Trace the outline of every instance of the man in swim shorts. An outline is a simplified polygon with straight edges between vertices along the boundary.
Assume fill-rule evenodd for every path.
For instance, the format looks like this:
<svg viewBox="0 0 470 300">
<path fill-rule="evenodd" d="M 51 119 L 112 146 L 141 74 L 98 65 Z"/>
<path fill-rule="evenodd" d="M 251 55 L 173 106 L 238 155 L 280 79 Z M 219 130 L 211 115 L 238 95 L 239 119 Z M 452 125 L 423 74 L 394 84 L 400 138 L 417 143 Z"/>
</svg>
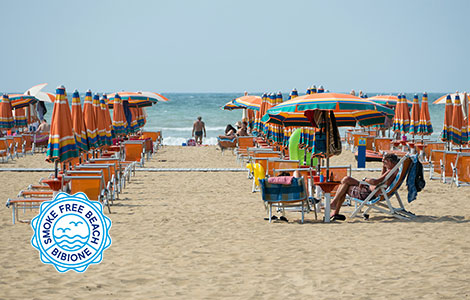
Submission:
<svg viewBox="0 0 470 300">
<path fill-rule="evenodd" d="M 375 179 L 371 178 L 365 178 L 362 180 L 369 185 L 364 184 L 360 184 L 362 183 L 356 179 L 349 176 L 345 176 L 341 181 L 341 183 L 338 188 L 335 196 L 331 204 L 331 208 L 335 211 L 331 218 L 334 220 L 345 220 L 344 216 L 339 214 L 341 206 L 345 200 L 347 194 L 352 197 L 357 198 L 363 200 L 367 198 L 371 192 L 375 189 L 376 185 L 380 184 L 399 161 L 398 157 L 395 154 L 389 153 L 384 156 L 382 160 L 383 164 L 382 174 L 379 178 Z M 387 186 L 391 184 L 395 178 L 396 175 L 392 175 L 388 180 L 386 184 Z"/>
<path fill-rule="evenodd" d="M 192 135 L 195 139 L 195 140 L 198 144 L 202 144 L 202 136 L 206 137 L 206 131 L 204 121 L 203 123 L 202 118 L 203 117 L 199 116 L 193 125 Z"/>
</svg>

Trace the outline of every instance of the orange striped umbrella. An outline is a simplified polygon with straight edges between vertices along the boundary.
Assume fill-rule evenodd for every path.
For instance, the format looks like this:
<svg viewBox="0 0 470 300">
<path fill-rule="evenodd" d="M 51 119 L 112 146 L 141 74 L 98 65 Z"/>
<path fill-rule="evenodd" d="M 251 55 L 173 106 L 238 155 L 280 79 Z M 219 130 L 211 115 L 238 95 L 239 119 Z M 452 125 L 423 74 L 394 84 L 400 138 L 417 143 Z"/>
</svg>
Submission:
<svg viewBox="0 0 470 300">
<path fill-rule="evenodd" d="M 443 130 L 441 134 L 441 140 L 443 141 L 450 142 L 451 140 L 451 130 L 453 113 L 453 109 L 452 100 L 450 94 L 446 96 L 445 113 Z"/>
<path fill-rule="evenodd" d="M 138 127 L 141 128 L 143 128 L 145 126 L 146 122 L 146 118 L 144 108 L 140 107 L 136 108 L 138 113 L 137 118 Z"/>
<path fill-rule="evenodd" d="M 92 94 L 91 90 L 88 90 L 85 95 L 84 103 L 83 108 L 83 116 L 85 123 L 85 127 L 87 132 L 87 136 L 88 144 L 89 149 L 96 149 L 100 146 L 97 134 L 97 126 L 92 101 Z"/>
<path fill-rule="evenodd" d="M 430 117 L 428 103 L 428 96 L 426 92 L 423 95 L 419 120 L 418 130 L 418 134 L 423 136 L 426 135 L 430 135 L 433 131 L 433 130 Z"/>
<path fill-rule="evenodd" d="M 52 116 L 50 133 L 49 138 L 46 161 L 51 162 L 65 162 L 79 155 L 75 141 L 72 125 L 72 121 L 70 109 L 65 90 L 66 89 L 62 86 L 56 89 L 56 98 L 54 105 Z"/>
<path fill-rule="evenodd" d="M 15 126 L 18 127 L 27 127 L 27 121 L 26 112 L 25 108 L 17 108 L 14 110 L 14 114 Z"/>
<path fill-rule="evenodd" d="M 406 96 L 404 95 L 399 95 L 398 98 L 399 99 L 395 110 L 395 114 L 393 124 L 393 131 L 398 132 L 402 132 L 400 133 L 405 134 L 409 131 L 410 121 L 410 115 L 407 104 Z"/>
<path fill-rule="evenodd" d="M 97 134 L 100 146 L 102 146 L 106 145 L 106 130 L 105 117 L 102 111 L 99 98 L 99 94 L 95 94 L 93 97 L 92 104 L 93 110 L 95 117 L 97 129 Z"/>
<path fill-rule="evenodd" d="M 419 122 L 420 109 L 418 95 L 416 94 L 415 93 L 414 97 L 410 115 L 410 122 L 409 133 L 413 135 L 413 136 L 417 134 L 418 134 Z"/>
<path fill-rule="evenodd" d="M 136 132 L 139 128 L 137 120 L 139 112 L 138 111 L 136 107 L 131 107 L 128 109 L 130 109 L 132 116 L 132 120 L 130 126 L 131 133 L 132 132 Z"/>
<path fill-rule="evenodd" d="M 463 114 L 461 106 L 459 94 L 456 94 L 454 104 L 452 112 L 452 122 L 450 128 L 450 139 L 453 144 L 457 145 L 461 145 L 467 142 L 467 131 L 466 127 L 463 122 Z"/>
<path fill-rule="evenodd" d="M 81 106 L 81 102 L 79 92 L 75 90 L 72 96 L 72 124 L 74 131 L 76 144 L 80 151 L 85 152 L 89 150 L 86 130 L 85 123 Z"/>
<path fill-rule="evenodd" d="M 14 128 L 15 124 L 12 112 L 12 107 L 10 102 L 9 97 L 6 93 L 2 96 L 2 100 L 0 103 L 0 128 L 6 129 L 9 130 L 13 128 Z"/>
<path fill-rule="evenodd" d="M 112 122 L 114 133 L 117 136 L 126 135 L 128 132 L 128 125 L 125 116 L 121 97 L 120 97 L 117 92 L 114 97 L 113 118 Z"/>
<path fill-rule="evenodd" d="M 106 94 L 103 94 L 101 99 L 100 100 L 100 106 L 105 119 L 106 131 L 106 141 L 107 145 L 112 145 L 112 123 L 108 106 L 108 102 Z"/>
</svg>

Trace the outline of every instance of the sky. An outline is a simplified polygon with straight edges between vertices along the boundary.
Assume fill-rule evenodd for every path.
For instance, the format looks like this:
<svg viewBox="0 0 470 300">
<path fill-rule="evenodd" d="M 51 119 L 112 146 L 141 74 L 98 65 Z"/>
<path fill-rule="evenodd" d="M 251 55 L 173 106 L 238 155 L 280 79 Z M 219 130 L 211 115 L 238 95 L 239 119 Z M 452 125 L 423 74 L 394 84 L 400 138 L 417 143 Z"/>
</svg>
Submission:
<svg viewBox="0 0 470 300">
<path fill-rule="evenodd" d="M 192 92 L 270 92 L 279 91 L 288 92 L 293 88 L 303 91 L 313 84 L 322 85 L 331 91 L 348 92 L 352 89 L 368 92 L 439 92 L 470 91 L 470 1 L 397 0 L 313 1 L 258 1 L 254 0 L 218 1 L 146 1 L 142 0 L 122 1 L 76 1 L 1 1 L 2 21 L 0 32 L 3 41 L 1 51 L 0 92 L 22 92 L 34 85 L 45 82 L 49 84 L 45 90 L 52 92 L 58 85 L 64 85 L 69 90 L 117 91 Z"/>
</svg>

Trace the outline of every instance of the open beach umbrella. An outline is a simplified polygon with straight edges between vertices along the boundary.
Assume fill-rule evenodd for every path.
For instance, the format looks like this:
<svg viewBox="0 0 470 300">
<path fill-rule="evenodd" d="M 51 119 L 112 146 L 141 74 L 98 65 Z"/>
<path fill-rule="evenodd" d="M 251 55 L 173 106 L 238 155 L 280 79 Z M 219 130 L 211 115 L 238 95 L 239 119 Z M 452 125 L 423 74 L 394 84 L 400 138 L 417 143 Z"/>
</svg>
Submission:
<svg viewBox="0 0 470 300">
<path fill-rule="evenodd" d="M 249 96 L 244 96 L 234 99 L 232 103 L 237 106 L 237 108 L 251 109 L 252 110 L 259 111 L 259 110 L 261 106 L 262 98 L 258 96 L 254 96 L 248 95 Z"/>
<path fill-rule="evenodd" d="M 393 116 L 394 113 L 392 109 L 386 107 L 378 104 L 371 101 L 347 94 L 333 93 L 317 93 L 313 94 L 301 96 L 294 99 L 286 101 L 268 110 L 268 114 L 276 114 L 282 112 L 302 112 L 309 109 L 322 109 L 333 110 L 334 112 L 368 110 L 375 111 L 384 115 L 385 116 Z"/>
<path fill-rule="evenodd" d="M 50 133 L 46 157 L 46 161 L 56 163 L 56 171 L 57 169 L 57 164 L 62 163 L 79 156 L 79 155 L 73 131 L 71 113 L 66 94 L 65 88 L 62 86 L 56 89 L 56 101 L 54 102 L 54 106 L 52 116 Z"/>
<path fill-rule="evenodd" d="M 74 131 L 75 137 L 75 141 L 79 151 L 86 152 L 89 150 L 86 129 L 81 106 L 81 102 L 79 93 L 76 89 L 72 95 L 72 126 Z"/>
<path fill-rule="evenodd" d="M 398 103 L 395 109 L 395 114 L 393 122 L 393 129 L 391 129 L 395 132 L 399 132 L 403 134 L 405 134 L 409 131 L 410 121 L 410 116 L 406 98 L 405 95 L 398 95 L 398 99 L 399 99 Z"/>
<path fill-rule="evenodd" d="M 159 101 L 168 101 L 167 98 L 157 93 L 149 92 L 117 92 L 123 102 L 128 102 L 129 107 L 146 107 L 151 106 Z M 111 106 L 114 104 L 114 98 L 117 93 L 108 94 L 108 105 Z"/>
<path fill-rule="evenodd" d="M 243 109 L 243 108 L 233 103 L 234 100 L 232 100 L 228 102 L 221 108 L 224 110 L 225 110 L 242 109 Z"/>
<path fill-rule="evenodd" d="M 378 95 L 373 97 L 367 98 L 369 100 L 379 104 L 384 105 L 391 107 L 396 107 L 396 106 L 398 102 L 398 98 L 397 96 L 389 95 Z M 407 104 L 410 108 L 412 105 L 412 103 L 408 101 L 407 100 Z"/>
<path fill-rule="evenodd" d="M 100 146 L 104 146 L 107 145 L 106 138 L 106 121 L 105 116 L 101 108 L 99 96 L 99 94 L 95 93 L 93 97 L 92 104 L 93 110 L 95 117 L 97 132 L 97 134 Z"/>
<path fill-rule="evenodd" d="M 442 96 L 437 99 L 432 103 L 435 104 L 446 104 L 447 102 L 447 96 L 450 96 L 452 100 L 453 98 L 455 101 L 455 96 L 458 95 L 459 95 L 460 99 L 463 99 L 464 95 L 464 93 L 461 93 L 458 92 L 454 93 L 450 93 Z"/>
<path fill-rule="evenodd" d="M 123 108 L 122 101 L 119 95 L 116 93 L 114 97 L 115 101 L 114 103 L 113 116 L 112 122 L 114 134 L 118 136 L 126 135 L 128 132 L 128 127 Z"/>
<path fill-rule="evenodd" d="M 22 108 L 16 108 L 14 111 L 15 128 L 16 127 L 27 127 L 28 125 L 26 113 L 26 111 L 24 107 Z"/>
<path fill-rule="evenodd" d="M 34 104 L 38 101 L 37 98 L 31 95 L 17 94 L 9 94 L 9 98 L 13 109 L 28 107 L 30 104 Z"/>
<path fill-rule="evenodd" d="M 424 93 L 423 95 L 420 112 L 418 129 L 417 134 L 422 136 L 426 135 L 430 135 L 433 131 L 430 116 L 428 102 L 428 97 L 427 93 Z"/>
<path fill-rule="evenodd" d="M 51 93 L 46 92 L 42 92 L 42 90 L 46 85 L 47 87 L 47 83 L 43 83 L 32 87 L 24 92 L 24 95 L 29 95 L 34 96 L 37 100 L 50 103 L 54 103 L 55 99 L 55 95 Z"/>
<path fill-rule="evenodd" d="M 453 112 L 453 107 L 452 100 L 450 95 L 449 93 L 446 97 L 445 113 L 443 129 L 441 135 L 441 140 L 446 142 L 450 142 L 451 140 L 451 131 Z"/>
<path fill-rule="evenodd" d="M 13 117 L 11 104 L 9 98 L 10 97 L 6 94 L 2 94 L 2 99 L 0 103 L 0 128 L 9 130 L 13 128 L 14 128 L 15 124 L 14 118 Z"/>
<path fill-rule="evenodd" d="M 112 131 L 112 124 L 111 115 L 108 106 L 108 100 L 106 94 L 103 94 L 100 100 L 100 106 L 105 118 L 106 132 L 106 141 L 107 145 L 112 145 L 113 132 Z"/>
<path fill-rule="evenodd" d="M 450 141 L 454 144 L 459 146 L 463 144 L 467 143 L 468 139 L 467 138 L 467 126 L 465 126 L 463 118 L 463 113 L 461 107 L 460 99 L 459 95 L 456 95 L 452 112 L 452 122 L 450 128 Z"/>
<path fill-rule="evenodd" d="M 419 122 L 420 109 L 418 95 L 416 94 L 415 93 L 414 97 L 410 115 L 410 122 L 409 133 L 413 135 L 413 136 L 418 134 Z"/>
<path fill-rule="evenodd" d="M 298 92 L 295 87 L 291 92 L 288 98 L 288 100 L 294 99 L 294 98 L 298 97 Z"/>
<path fill-rule="evenodd" d="M 99 148 L 100 144 L 98 138 L 98 133 L 95 115 L 94 113 L 93 104 L 92 94 L 91 90 L 86 90 L 83 108 L 83 117 L 85 122 L 85 126 L 87 134 L 88 145 L 89 149 L 95 149 Z"/>
</svg>

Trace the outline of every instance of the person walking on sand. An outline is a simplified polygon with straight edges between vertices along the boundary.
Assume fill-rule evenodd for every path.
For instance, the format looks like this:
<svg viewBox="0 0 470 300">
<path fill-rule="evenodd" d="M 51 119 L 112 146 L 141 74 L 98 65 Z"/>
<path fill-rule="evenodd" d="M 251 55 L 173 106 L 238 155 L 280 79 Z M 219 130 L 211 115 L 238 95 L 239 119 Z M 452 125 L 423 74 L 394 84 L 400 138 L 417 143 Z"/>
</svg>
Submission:
<svg viewBox="0 0 470 300">
<path fill-rule="evenodd" d="M 200 115 L 198 118 L 197 116 L 197 121 L 194 122 L 193 126 L 192 135 L 195 139 L 196 143 L 201 144 L 202 144 L 202 137 L 204 133 L 204 139 L 206 136 L 206 131 L 204 121 L 203 123 L 202 118 Z"/>
</svg>

